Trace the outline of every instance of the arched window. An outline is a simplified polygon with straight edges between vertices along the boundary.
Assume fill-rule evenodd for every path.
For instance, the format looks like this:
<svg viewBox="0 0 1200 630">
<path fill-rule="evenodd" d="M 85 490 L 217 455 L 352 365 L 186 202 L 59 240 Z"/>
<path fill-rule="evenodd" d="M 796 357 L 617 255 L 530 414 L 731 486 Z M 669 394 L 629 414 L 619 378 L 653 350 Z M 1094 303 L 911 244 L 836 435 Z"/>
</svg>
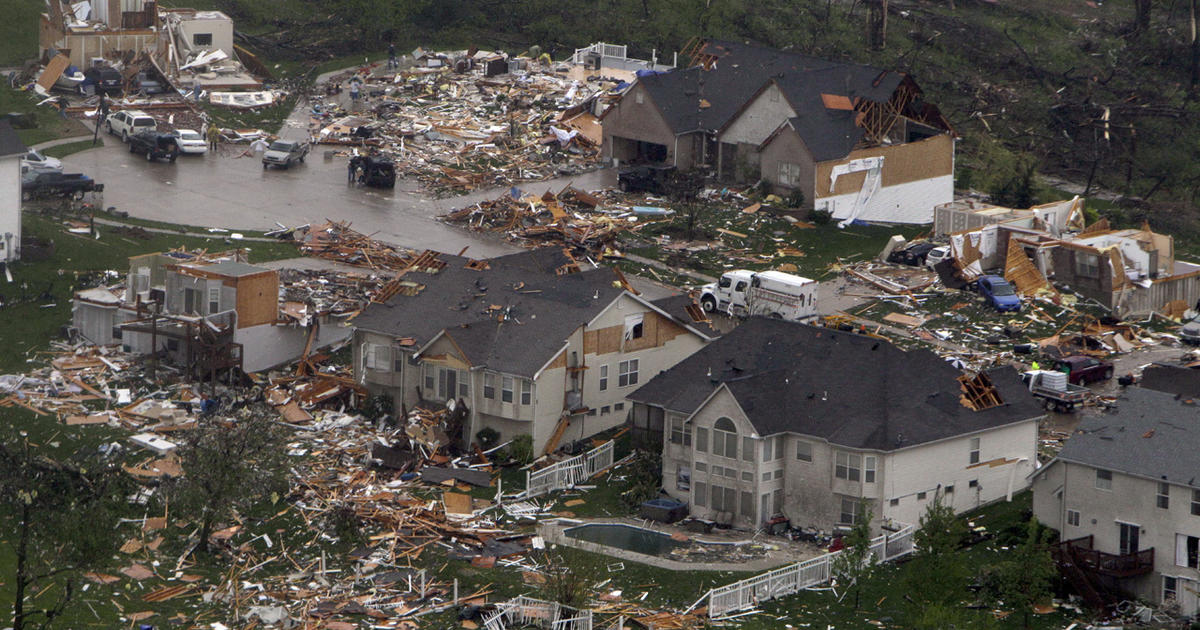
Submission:
<svg viewBox="0 0 1200 630">
<path fill-rule="evenodd" d="M 733 459 L 736 459 L 738 447 L 738 438 L 736 426 L 732 420 L 726 417 L 721 417 L 714 423 L 713 430 L 713 454 Z"/>
</svg>

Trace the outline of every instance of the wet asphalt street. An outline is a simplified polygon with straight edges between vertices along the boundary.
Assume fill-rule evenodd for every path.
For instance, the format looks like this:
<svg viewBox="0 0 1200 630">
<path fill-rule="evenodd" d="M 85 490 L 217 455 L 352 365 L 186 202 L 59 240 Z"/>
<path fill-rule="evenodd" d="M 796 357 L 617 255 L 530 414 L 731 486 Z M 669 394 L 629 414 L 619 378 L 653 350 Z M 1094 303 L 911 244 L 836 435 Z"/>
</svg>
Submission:
<svg viewBox="0 0 1200 630">
<path fill-rule="evenodd" d="M 106 146 L 70 155 L 63 160 L 66 171 L 86 173 L 105 185 L 104 204 L 139 218 L 205 227 L 248 230 L 274 230 L 276 222 L 291 227 L 327 219 L 349 221 L 356 230 L 397 245 L 456 253 L 469 245 L 468 255 L 487 257 L 519 250 L 491 234 L 480 234 L 436 221 L 436 215 L 505 193 L 508 187 L 476 191 L 466 196 L 438 199 L 424 193 L 416 180 L 398 180 L 394 191 L 361 187 L 347 183 L 347 159 L 340 157 L 324 158 L 333 147 L 315 146 L 304 163 L 287 170 L 262 169 L 260 156 L 241 157 L 248 145 L 222 145 L 217 152 L 199 156 L 180 156 L 175 164 L 160 161 L 148 162 L 143 156 L 133 155 L 117 137 L 104 135 Z M 520 184 L 523 191 L 540 193 L 548 189 L 557 191 L 569 183 L 588 190 L 615 185 L 615 171 L 607 169 L 548 181 Z"/>
</svg>

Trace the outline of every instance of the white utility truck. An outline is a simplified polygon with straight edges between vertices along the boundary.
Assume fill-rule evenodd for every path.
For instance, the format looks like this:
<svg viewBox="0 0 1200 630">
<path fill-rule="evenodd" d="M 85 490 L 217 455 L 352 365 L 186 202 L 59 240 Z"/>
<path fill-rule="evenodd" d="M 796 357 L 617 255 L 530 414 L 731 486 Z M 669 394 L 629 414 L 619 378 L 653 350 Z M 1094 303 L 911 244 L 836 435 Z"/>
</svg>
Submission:
<svg viewBox="0 0 1200 630">
<path fill-rule="evenodd" d="M 810 279 L 778 271 L 755 272 L 748 270 L 733 270 L 723 274 L 717 283 L 708 284 L 701 287 L 700 305 L 708 312 L 722 311 L 741 316 L 760 315 L 781 319 L 798 321 L 812 318 L 817 314 L 816 303 L 819 283 Z"/>
</svg>

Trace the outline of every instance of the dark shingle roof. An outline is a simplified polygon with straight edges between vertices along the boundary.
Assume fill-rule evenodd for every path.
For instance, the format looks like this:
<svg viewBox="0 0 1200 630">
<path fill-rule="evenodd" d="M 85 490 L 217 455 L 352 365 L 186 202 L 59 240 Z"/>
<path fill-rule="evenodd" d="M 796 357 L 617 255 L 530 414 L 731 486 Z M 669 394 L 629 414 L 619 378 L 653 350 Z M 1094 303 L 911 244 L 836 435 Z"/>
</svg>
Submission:
<svg viewBox="0 0 1200 630">
<path fill-rule="evenodd" d="M 495 370 L 530 377 L 557 353 L 572 332 L 592 319 L 624 290 L 613 282 L 618 279 L 611 269 L 601 268 L 560 276 L 555 273 L 556 268 L 569 261 L 555 248 L 543 248 L 490 259 L 490 269 L 479 271 L 466 268 L 467 258 L 444 254 L 437 256 L 447 265 L 435 273 L 409 271 L 403 278 L 426 286 L 416 296 L 396 295 L 383 304 L 371 304 L 353 322 L 355 327 L 398 337 L 413 337 L 418 348 L 425 345 L 443 331 L 459 346 L 473 365 L 484 365 Z M 507 313 L 503 321 L 497 321 L 499 311 Z M 488 310 L 497 305 L 500 310 Z"/>
<path fill-rule="evenodd" d="M 1200 370 L 1180 366 L 1156 364 L 1146 367 L 1143 371 L 1139 385 L 1143 388 L 1191 398 L 1200 396 Z"/>
<path fill-rule="evenodd" d="M 830 110 L 825 110 L 794 117 L 789 119 L 786 124 L 795 131 L 812 154 L 814 161 L 819 162 L 844 158 L 861 139 L 865 133 L 864 129 L 856 125 L 854 112 Z"/>
<path fill-rule="evenodd" d="M 26 153 L 27 149 L 11 126 L 8 121 L 0 121 L 0 157 L 4 157 Z"/>
<path fill-rule="evenodd" d="M 1007 368 L 988 371 L 1004 405 L 976 412 L 960 404 L 960 371 L 927 350 L 905 351 L 883 340 L 828 329 L 763 318 L 753 318 L 668 371 L 659 374 L 630 396 L 631 400 L 690 414 L 721 384 L 727 386 L 761 436 L 790 432 L 824 438 L 835 444 L 856 448 L 892 450 L 1009 424 L 1041 416 L 1043 412 L 1022 385 L 1016 372 Z"/>
<path fill-rule="evenodd" d="M 1126 388 L 1115 408 L 1105 413 L 1086 418 L 1067 442 L 1057 457 L 1062 460 L 1200 488 L 1200 406 L 1170 394 L 1137 387 Z"/>
<path fill-rule="evenodd" d="M 789 52 L 733 42 L 714 40 L 705 45 L 704 52 L 720 57 L 711 70 L 693 68 L 639 78 L 675 134 L 704 130 L 710 131 L 719 129 L 728 123 L 751 98 L 769 81 L 775 81 L 803 120 L 796 128 L 808 145 L 827 159 L 846 156 L 850 148 L 835 156 L 833 150 L 843 146 L 847 137 L 855 135 L 853 114 L 839 110 L 827 110 L 821 98 L 822 93 L 881 102 L 887 101 L 903 78 L 902 74 L 862 65 L 825 60 Z"/>
</svg>

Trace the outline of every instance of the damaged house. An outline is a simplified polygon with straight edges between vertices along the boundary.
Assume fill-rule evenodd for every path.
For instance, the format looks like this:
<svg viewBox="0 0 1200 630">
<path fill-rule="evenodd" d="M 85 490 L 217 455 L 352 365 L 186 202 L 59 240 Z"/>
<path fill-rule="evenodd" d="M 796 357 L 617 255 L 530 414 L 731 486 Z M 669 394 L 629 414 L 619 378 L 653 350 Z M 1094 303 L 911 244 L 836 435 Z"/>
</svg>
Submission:
<svg viewBox="0 0 1200 630">
<path fill-rule="evenodd" d="M 354 377 L 376 395 L 391 396 L 397 411 L 424 402 L 468 407 L 469 412 L 461 441 L 468 444 L 485 427 L 498 432 L 502 441 L 528 433 L 537 452 L 552 451 L 558 444 L 578 440 L 624 423 L 627 414 L 625 396 L 650 376 L 666 369 L 701 348 L 710 338 L 687 320 L 637 295 L 618 272 L 605 267 L 580 271 L 574 260 L 551 247 L 484 260 L 428 252 L 396 279 L 391 288 L 354 319 Z"/>
<path fill-rule="evenodd" d="M 932 207 L 953 200 L 954 137 L 952 129 L 934 106 L 925 102 L 920 87 L 907 74 L 748 45 L 714 40 L 698 44 L 681 55 L 691 63 L 687 69 L 641 76 L 603 116 L 604 156 L 618 163 L 644 162 L 675 165 L 678 169 L 707 168 L 726 180 L 751 184 L 761 178 L 781 194 L 804 193 L 804 207 L 828 210 L 836 218 L 927 224 L 932 218 Z"/>
<path fill-rule="evenodd" d="M 39 25 L 39 56 L 45 58 L 52 49 L 67 57 L 71 65 L 81 68 L 91 67 L 93 59 L 111 59 L 152 51 L 156 46 L 157 4 L 155 0 L 86 0 L 70 3 L 59 0 L 47 0 L 47 13 L 42 13 Z"/>
<path fill-rule="evenodd" d="M 892 521 L 914 524 L 937 496 L 959 513 L 1010 496 L 1023 488 L 1036 460 L 1037 423 L 1044 413 L 1009 367 L 968 376 L 927 350 L 904 351 L 878 338 L 772 319 L 753 318 L 630 394 L 633 436 L 641 444 L 662 444 L 663 487 L 673 497 L 689 504 L 691 515 L 753 530 L 782 514 L 795 526 L 831 531 L 854 524 L 864 501 L 875 517 L 873 527 Z"/>
<path fill-rule="evenodd" d="M 316 311 L 311 305 L 279 301 L 279 271 L 246 264 L 242 252 L 197 256 L 180 251 L 133 256 L 124 287 L 88 289 L 76 292 L 73 304 L 73 325 L 82 337 L 98 345 L 120 344 L 125 351 L 145 354 L 156 352 L 166 360 L 200 378 L 234 369 L 252 373 L 293 361 L 314 350 L 347 338 L 351 331 L 335 318 Z"/>
<path fill-rule="evenodd" d="M 1083 228 L 1083 202 L 1079 198 L 1017 210 L 965 202 L 948 203 L 936 209 L 935 233 L 949 235 L 951 256 L 967 278 L 972 278 L 999 267 L 1021 295 L 1055 291 L 1051 283 L 1066 286 L 1080 295 L 1090 298 L 1122 318 L 1188 308 L 1200 297 L 1200 265 L 1176 259 L 1173 236 L 1153 232 L 1146 224 L 1140 229 L 1111 230 L 1105 219 Z"/>
<path fill-rule="evenodd" d="M 1033 512 L 1040 522 L 1059 531 L 1060 541 L 1055 553 L 1063 573 L 1091 607 L 1109 605 L 1134 596 L 1157 603 L 1177 602 L 1184 617 L 1200 614 L 1200 453 L 1199 411 L 1194 398 L 1134 387 L 1124 389 L 1117 409 L 1085 419 L 1055 459 L 1032 474 Z"/>
</svg>

